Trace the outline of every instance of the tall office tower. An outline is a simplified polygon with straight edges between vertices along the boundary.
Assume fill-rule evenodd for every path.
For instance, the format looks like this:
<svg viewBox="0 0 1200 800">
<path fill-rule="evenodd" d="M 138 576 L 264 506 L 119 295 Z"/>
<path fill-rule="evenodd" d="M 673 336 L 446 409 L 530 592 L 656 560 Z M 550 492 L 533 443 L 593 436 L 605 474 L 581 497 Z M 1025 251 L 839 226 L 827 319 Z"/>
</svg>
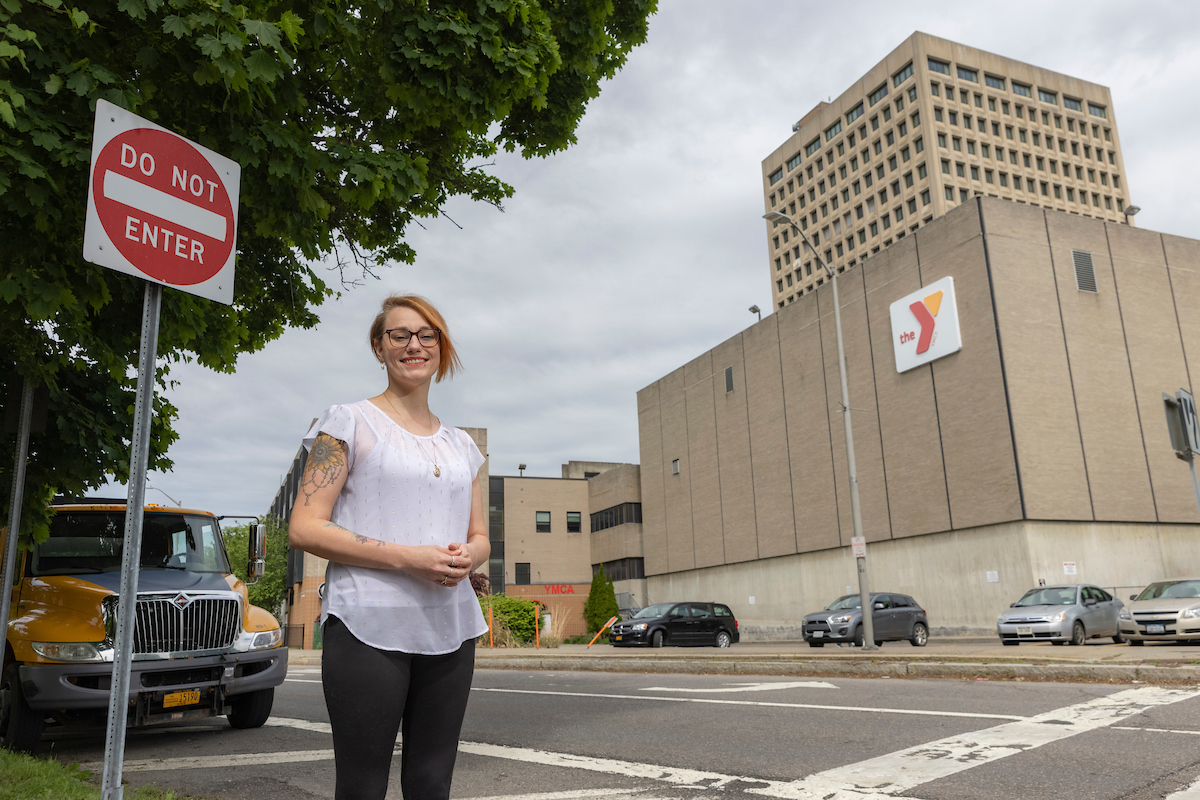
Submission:
<svg viewBox="0 0 1200 800">
<path fill-rule="evenodd" d="M 842 272 L 974 196 L 985 195 L 1110 221 L 1128 221 L 1129 194 L 1109 88 L 918 32 L 917 31 L 835 100 L 819 103 L 793 126 L 793 135 L 762 162 L 765 209 L 787 212 L 802 228 L 825 263 Z M 822 285 L 826 277 L 807 246 L 795 237 L 787 224 L 767 223 L 772 298 L 778 309 Z"/>
</svg>

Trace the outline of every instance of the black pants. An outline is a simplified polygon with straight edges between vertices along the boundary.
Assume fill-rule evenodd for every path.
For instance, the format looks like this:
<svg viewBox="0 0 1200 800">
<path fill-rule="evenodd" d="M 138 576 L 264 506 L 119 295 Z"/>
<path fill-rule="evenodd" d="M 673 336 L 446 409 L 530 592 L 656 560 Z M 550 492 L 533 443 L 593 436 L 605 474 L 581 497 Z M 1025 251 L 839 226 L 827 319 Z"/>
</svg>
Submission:
<svg viewBox="0 0 1200 800">
<path fill-rule="evenodd" d="M 322 682 L 333 734 L 336 774 L 335 800 L 384 800 L 398 731 L 402 733 L 401 784 L 404 800 L 445 800 L 449 795 L 457 747 L 470 689 L 474 663 L 474 640 L 468 640 L 455 652 L 438 656 L 417 655 L 376 649 L 358 640 L 337 617 L 329 616 L 323 628 Z"/>
</svg>

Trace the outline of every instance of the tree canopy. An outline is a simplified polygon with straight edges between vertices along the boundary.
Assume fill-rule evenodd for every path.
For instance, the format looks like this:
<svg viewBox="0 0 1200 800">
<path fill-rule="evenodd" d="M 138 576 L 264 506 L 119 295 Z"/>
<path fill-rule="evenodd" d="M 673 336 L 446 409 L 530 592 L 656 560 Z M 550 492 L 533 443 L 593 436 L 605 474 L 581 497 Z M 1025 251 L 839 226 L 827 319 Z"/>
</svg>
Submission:
<svg viewBox="0 0 1200 800">
<path fill-rule="evenodd" d="M 95 103 L 104 98 L 242 164 L 234 303 L 228 307 L 171 290 L 163 294 L 157 382 L 166 388 L 173 362 L 193 360 L 216 371 L 233 372 L 239 354 L 256 351 L 291 326 L 312 327 L 318 320 L 314 309 L 334 291 L 326 264 L 336 264 L 342 283 L 353 283 L 389 263 L 413 263 L 415 254 L 404 238 L 409 223 L 437 215 L 452 195 L 498 205 L 513 192 L 486 163 L 501 148 L 533 158 L 570 147 L 588 102 L 643 40 L 657 0 L 424 0 L 0 0 L 0 350 L 0 374 L 11 388 L 27 377 L 49 388 L 48 428 L 32 440 L 21 538 L 45 536 L 46 502 L 54 492 L 80 494 L 107 479 L 127 480 L 143 282 L 83 261 L 81 254 Z M 151 469 L 168 470 L 176 409 L 159 395 L 152 427 Z M 7 489 L 13 461 L 12 438 L 4 436 L 0 451 L 0 480 Z"/>
</svg>

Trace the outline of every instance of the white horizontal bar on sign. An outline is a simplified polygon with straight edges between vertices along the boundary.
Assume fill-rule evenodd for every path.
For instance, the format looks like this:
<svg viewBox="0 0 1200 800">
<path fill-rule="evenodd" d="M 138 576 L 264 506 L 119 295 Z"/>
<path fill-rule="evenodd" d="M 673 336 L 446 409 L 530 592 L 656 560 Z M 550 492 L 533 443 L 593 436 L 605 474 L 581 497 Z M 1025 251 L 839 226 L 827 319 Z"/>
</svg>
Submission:
<svg viewBox="0 0 1200 800">
<path fill-rule="evenodd" d="M 127 205 L 223 242 L 227 239 L 227 221 L 224 216 L 195 205 L 187 201 L 107 169 L 103 182 L 103 197 Z"/>
</svg>

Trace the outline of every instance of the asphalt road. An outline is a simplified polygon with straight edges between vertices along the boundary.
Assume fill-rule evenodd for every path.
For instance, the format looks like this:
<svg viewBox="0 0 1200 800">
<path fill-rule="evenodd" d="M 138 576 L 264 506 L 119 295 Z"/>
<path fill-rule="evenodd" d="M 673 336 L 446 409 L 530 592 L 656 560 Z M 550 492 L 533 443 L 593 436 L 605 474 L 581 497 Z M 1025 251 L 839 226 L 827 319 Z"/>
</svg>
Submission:
<svg viewBox="0 0 1200 800">
<path fill-rule="evenodd" d="M 882 800 L 899 796 L 927 800 L 1200 799 L 1200 689 L 1138 685 L 774 677 L 508 671 L 479 669 L 464 728 L 453 797 L 516 800 L 562 800 L 592 797 L 668 798 L 769 797 L 833 800 Z M 133 785 L 149 783 L 208 798 L 332 798 L 334 765 L 318 667 L 294 666 L 277 694 L 273 720 L 257 731 L 236 731 L 220 719 L 129 733 L 124 777 Z M 51 734 L 47 742 L 57 759 L 100 767 L 103 732 Z M 398 784 L 388 796 L 400 798 Z"/>
</svg>

